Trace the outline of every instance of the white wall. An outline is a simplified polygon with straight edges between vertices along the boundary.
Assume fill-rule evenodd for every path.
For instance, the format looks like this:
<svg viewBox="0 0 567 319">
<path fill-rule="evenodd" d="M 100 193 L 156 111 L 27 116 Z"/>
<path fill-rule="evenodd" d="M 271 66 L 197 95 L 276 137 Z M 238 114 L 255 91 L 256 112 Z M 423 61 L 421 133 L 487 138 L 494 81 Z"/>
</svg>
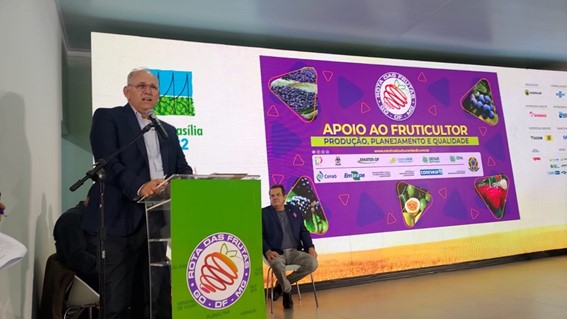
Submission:
<svg viewBox="0 0 567 319">
<path fill-rule="evenodd" d="M 46 258 L 55 250 L 51 233 L 55 220 L 61 211 L 61 95 L 61 54 L 62 38 L 56 3 L 52 0 L 0 0 L 0 41 L 1 45 L 0 66 L 0 191 L 9 216 L 0 222 L 0 231 L 22 242 L 29 249 L 26 257 L 19 263 L 5 270 L 0 270 L 0 319 L 35 318 L 41 290 Z"/>
<path fill-rule="evenodd" d="M 84 199 L 93 181 L 88 180 L 73 193 L 68 188 L 84 176 L 87 170 L 92 168 L 92 157 L 89 136 L 91 124 L 92 112 L 91 81 L 91 60 L 89 54 L 67 52 L 66 58 L 63 62 L 63 134 L 61 143 L 62 163 L 62 207 L 63 211 L 75 206 L 80 200 Z"/>
</svg>

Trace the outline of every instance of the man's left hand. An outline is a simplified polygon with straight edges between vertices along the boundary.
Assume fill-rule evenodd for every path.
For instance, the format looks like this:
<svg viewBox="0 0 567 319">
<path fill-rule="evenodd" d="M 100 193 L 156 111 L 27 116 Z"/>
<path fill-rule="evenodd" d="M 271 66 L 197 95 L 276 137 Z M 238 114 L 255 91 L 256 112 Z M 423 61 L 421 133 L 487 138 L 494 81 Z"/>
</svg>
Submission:
<svg viewBox="0 0 567 319">
<path fill-rule="evenodd" d="M 315 258 L 319 257 L 318 256 L 318 255 L 314 247 L 310 247 L 308 251 L 308 253 L 314 257 Z"/>
</svg>

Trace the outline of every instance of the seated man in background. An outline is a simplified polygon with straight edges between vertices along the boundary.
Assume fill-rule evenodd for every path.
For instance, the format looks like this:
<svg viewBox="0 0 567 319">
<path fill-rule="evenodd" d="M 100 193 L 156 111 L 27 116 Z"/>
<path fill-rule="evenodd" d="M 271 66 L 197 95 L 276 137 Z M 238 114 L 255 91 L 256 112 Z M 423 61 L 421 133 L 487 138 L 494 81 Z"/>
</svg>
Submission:
<svg viewBox="0 0 567 319">
<path fill-rule="evenodd" d="M 88 197 L 83 201 L 79 202 L 76 206 L 68 210 L 60 216 L 55 225 L 54 230 L 54 234 L 57 258 L 60 261 L 76 273 L 76 275 L 88 284 L 92 288 L 98 291 L 97 256 L 87 252 L 87 244 L 86 235 L 84 231 L 81 227 L 83 217 L 88 201 Z"/>
<path fill-rule="evenodd" d="M 274 290 L 274 295 L 273 299 L 276 300 L 283 292 L 283 305 L 285 309 L 289 309 L 293 307 L 293 302 L 291 296 L 291 284 L 299 280 L 313 272 L 318 267 L 317 254 L 310 235 L 304 224 L 302 215 L 293 207 L 288 205 L 284 205 L 285 195 L 285 188 L 281 185 L 272 185 L 269 192 L 271 205 L 263 208 L 262 212 L 263 252 L 270 265 L 277 280 L 278 284 Z M 286 276 L 285 267 L 289 264 L 294 264 L 300 266 L 297 270 Z"/>
</svg>

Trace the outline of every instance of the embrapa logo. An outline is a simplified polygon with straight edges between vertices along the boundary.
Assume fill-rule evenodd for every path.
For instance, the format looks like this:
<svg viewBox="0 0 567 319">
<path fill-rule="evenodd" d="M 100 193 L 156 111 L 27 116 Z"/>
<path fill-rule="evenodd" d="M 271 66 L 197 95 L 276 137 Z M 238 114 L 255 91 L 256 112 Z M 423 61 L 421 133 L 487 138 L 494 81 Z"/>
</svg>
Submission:
<svg viewBox="0 0 567 319">
<path fill-rule="evenodd" d="M 236 235 L 221 232 L 210 235 L 202 240 L 195 248 L 191 254 L 187 263 L 187 270 L 186 275 L 188 290 L 192 296 L 202 307 L 213 310 L 219 310 L 227 308 L 236 302 L 244 293 L 249 282 L 250 270 L 250 257 L 246 246 Z"/>
</svg>

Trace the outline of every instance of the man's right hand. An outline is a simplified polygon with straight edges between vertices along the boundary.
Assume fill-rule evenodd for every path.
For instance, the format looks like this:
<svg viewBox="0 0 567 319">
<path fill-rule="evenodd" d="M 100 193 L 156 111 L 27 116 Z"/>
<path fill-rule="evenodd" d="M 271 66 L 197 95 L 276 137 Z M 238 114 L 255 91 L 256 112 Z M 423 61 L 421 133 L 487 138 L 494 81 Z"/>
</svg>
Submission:
<svg viewBox="0 0 567 319">
<path fill-rule="evenodd" d="M 139 195 L 143 197 L 149 197 L 154 195 L 158 193 L 162 190 L 163 190 L 165 185 L 159 185 L 165 180 L 160 178 L 158 179 L 150 180 L 143 185 L 139 191 Z"/>
<path fill-rule="evenodd" d="M 276 252 L 271 250 L 267 250 L 265 253 L 267 260 L 271 262 L 271 261 L 279 256 L 281 256 Z"/>
</svg>

